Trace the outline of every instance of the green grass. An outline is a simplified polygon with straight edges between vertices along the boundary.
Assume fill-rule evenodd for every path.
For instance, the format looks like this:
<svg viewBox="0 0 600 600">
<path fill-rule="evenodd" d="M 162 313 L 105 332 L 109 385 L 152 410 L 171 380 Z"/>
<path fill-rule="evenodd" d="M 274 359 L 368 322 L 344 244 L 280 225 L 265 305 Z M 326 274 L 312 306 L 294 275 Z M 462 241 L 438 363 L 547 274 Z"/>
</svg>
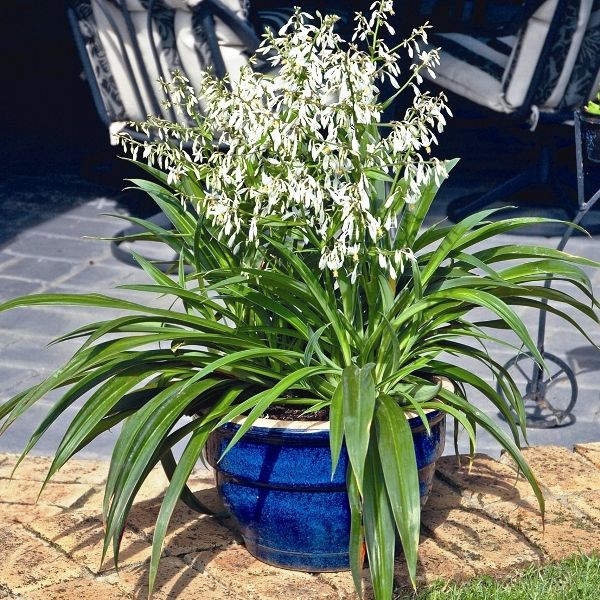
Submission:
<svg viewBox="0 0 600 600">
<path fill-rule="evenodd" d="M 579 555 L 555 564 L 539 567 L 531 567 L 523 572 L 503 580 L 495 580 L 490 577 L 481 577 L 464 584 L 444 583 L 438 582 L 426 590 L 411 596 L 400 596 L 397 600 L 589 600 L 597 600 L 600 594 L 600 555 L 585 556 Z"/>
</svg>

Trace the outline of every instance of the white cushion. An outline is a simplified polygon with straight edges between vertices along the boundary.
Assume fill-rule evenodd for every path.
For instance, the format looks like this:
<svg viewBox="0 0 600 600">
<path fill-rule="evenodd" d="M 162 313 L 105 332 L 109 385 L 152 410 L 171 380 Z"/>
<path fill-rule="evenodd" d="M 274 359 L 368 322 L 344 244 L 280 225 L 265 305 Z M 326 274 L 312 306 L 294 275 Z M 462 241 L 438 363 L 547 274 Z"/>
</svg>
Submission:
<svg viewBox="0 0 600 600">
<path fill-rule="evenodd" d="M 477 38 L 463 34 L 448 33 L 432 37 L 432 44 L 428 49 L 434 48 L 433 44 L 441 46 L 440 53 L 440 64 L 435 70 L 436 75 L 435 82 L 445 88 L 467 98 L 473 102 L 499 112 L 512 112 L 512 108 L 504 102 L 502 78 L 508 64 L 511 48 L 516 40 L 516 36 L 506 36 L 497 40 Z M 431 79 L 426 71 L 422 71 L 422 75 Z M 498 51 L 497 46 L 503 46 L 503 51 Z"/>
<path fill-rule="evenodd" d="M 152 112 L 152 104 L 142 76 L 141 70 L 135 55 L 126 23 L 121 11 L 111 3 L 100 0 L 92 0 L 92 4 L 94 15 L 98 28 L 99 39 L 103 47 L 117 88 L 127 116 L 133 119 L 144 119 Z M 145 15 L 141 12 L 131 12 L 131 16 L 137 39 L 141 46 L 142 56 L 146 54 L 142 48 L 149 48 L 148 41 Z M 155 71 L 154 59 L 150 58 L 148 70 L 151 82 L 155 82 L 158 76 Z M 141 107 L 132 84 L 133 83 L 140 93 L 143 105 Z M 127 59 L 131 66 L 135 81 L 132 83 L 127 64 Z M 123 41 L 123 49 L 119 41 L 119 36 Z M 162 91 L 159 91 L 159 98 L 162 98 Z"/>
<path fill-rule="evenodd" d="M 143 69 L 147 71 L 149 81 L 161 104 L 165 97 L 162 88 L 157 80 L 162 76 L 168 80 L 174 68 L 180 65 L 198 92 L 198 73 L 207 68 L 206 58 L 196 51 L 196 35 L 192 29 L 193 7 L 195 0 L 164 0 L 163 5 L 174 9 L 173 30 L 177 56 L 173 55 L 175 49 L 164 48 L 157 26 L 152 25 L 152 41 L 158 52 L 160 67 L 156 62 L 150 41 L 147 10 L 141 0 L 126 0 L 141 56 L 141 66 L 136 56 L 127 25 L 120 8 L 108 0 L 90 0 L 97 26 L 99 39 L 104 49 L 107 61 L 127 117 L 134 120 L 143 120 L 156 111 L 144 82 Z M 245 46 L 231 29 L 219 19 L 215 17 L 215 32 L 227 71 L 232 81 L 237 79 L 241 68 L 248 60 Z M 244 15 L 241 0 L 220 0 L 243 19 Z M 163 116 L 168 117 L 167 111 L 160 105 L 157 111 Z M 134 80 L 132 82 L 126 62 L 130 63 Z M 141 94 L 142 107 L 137 97 L 135 89 Z M 124 51 L 119 43 L 118 35 L 122 38 Z"/>
<path fill-rule="evenodd" d="M 498 112 L 509 113 L 519 109 L 525 100 L 551 24 L 556 12 L 558 0 L 546 0 L 530 18 L 518 35 L 495 39 L 484 39 L 462 34 L 444 34 L 435 36 L 434 41 L 441 46 L 439 66 L 436 70 L 438 84 L 476 103 Z M 594 0 L 581 0 L 578 4 L 569 6 L 565 17 L 571 17 L 557 43 L 563 46 L 558 48 L 558 56 L 552 63 L 552 55 L 545 72 L 547 88 L 540 87 L 540 109 L 552 110 L 558 106 L 564 95 L 587 28 Z M 507 55 L 506 49 L 511 47 L 512 51 Z"/>
<path fill-rule="evenodd" d="M 543 104 L 542 109 L 552 109 L 557 107 L 561 101 L 565 93 L 576 60 L 589 22 L 592 10 L 593 0 L 582 0 L 579 9 L 576 28 L 560 75 L 556 83 L 552 93 Z"/>
</svg>

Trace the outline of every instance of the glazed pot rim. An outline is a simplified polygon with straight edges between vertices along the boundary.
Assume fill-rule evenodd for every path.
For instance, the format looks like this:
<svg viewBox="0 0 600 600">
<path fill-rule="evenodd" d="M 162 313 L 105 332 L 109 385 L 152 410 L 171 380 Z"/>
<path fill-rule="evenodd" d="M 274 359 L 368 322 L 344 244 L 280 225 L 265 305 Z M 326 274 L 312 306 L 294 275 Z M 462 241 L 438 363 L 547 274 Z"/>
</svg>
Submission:
<svg viewBox="0 0 600 600">
<path fill-rule="evenodd" d="M 306 431 L 326 431 L 330 429 L 330 424 L 329 420 L 325 421 L 285 420 L 262 418 L 257 418 L 251 426 L 260 428 L 275 429 L 299 430 Z M 229 422 L 236 425 L 242 425 L 248 417 L 246 416 L 239 416 Z M 404 413 L 408 421 L 419 416 L 415 411 L 407 411 Z M 442 412 L 437 409 L 424 409 L 425 415 Z"/>
<path fill-rule="evenodd" d="M 331 428 L 329 420 L 326 421 L 318 420 L 311 421 L 307 420 L 292 420 L 270 419 L 261 417 L 255 420 L 251 426 L 254 427 L 269 429 L 312 431 L 327 431 Z M 446 378 L 440 377 L 442 387 L 450 391 L 454 392 L 455 388 L 451 381 Z M 230 423 L 236 425 L 242 425 L 248 417 L 243 415 L 230 420 Z M 408 420 L 419 418 L 418 412 L 412 411 L 406 411 L 404 414 Z M 429 415 L 432 413 L 440 413 L 440 409 L 424 409 L 424 414 Z"/>
</svg>

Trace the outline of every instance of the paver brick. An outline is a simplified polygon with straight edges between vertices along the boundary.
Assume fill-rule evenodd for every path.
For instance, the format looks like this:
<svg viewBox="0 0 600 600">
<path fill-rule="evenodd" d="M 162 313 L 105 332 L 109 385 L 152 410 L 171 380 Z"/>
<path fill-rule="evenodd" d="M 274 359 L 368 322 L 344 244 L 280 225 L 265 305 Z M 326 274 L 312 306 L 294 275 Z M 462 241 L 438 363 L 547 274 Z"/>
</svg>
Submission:
<svg viewBox="0 0 600 600">
<path fill-rule="evenodd" d="M 504 524 L 494 522 L 478 512 L 459 509 L 452 509 L 448 511 L 423 511 L 422 522 L 426 531 L 441 548 L 451 552 L 469 564 L 477 574 L 501 574 L 510 572 L 527 564 L 540 561 L 540 553 L 534 548 L 523 540 L 521 536 Z M 512 550 L 507 553 L 507 547 Z"/>
<path fill-rule="evenodd" d="M 114 563 L 110 549 L 101 568 L 100 564 L 102 551 L 103 527 L 100 516 L 79 509 L 61 513 L 55 517 L 40 519 L 31 522 L 28 527 L 38 535 L 63 551 L 94 573 L 104 572 L 114 568 Z M 123 535 L 119 557 L 119 567 L 139 564 L 149 559 L 151 550 L 150 544 L 128 528 L 126 528 Z"/>
<path fill-rule="evenodd" d="M 65 483 L 51 483 L 46 485 L 40 497 L 40 502 L 49 505 L 53 505 L 61 507 L 70 507 L 84 499 L 90 492 L 89 486 L 85 484 Z M 0 478 L 0 502 L 12 503 L 30 505 L 36 504 L 41 487 L 41 483 L 17 479 Z"/>
<path fill-rule="evenodd" d="M 96 485 L 102 484 L 106 479 L 108 468 L 108 462 L 89 459 L 82 460 L 72 459 L 54 475 L 51 481 L 55 483 L 82 483 Z M 19 466 L 12 479 L 19 480 L 25 480 L 35 482 L 43 482 L 52 463 L 52 458 L 44 456 L 28 456 Z M 6 478 L 10 477 L 13 467 L 20 455 L 7 453 L 5 462 L 0 464 L 0 478 Z"/>
<path fill-rule="evenodd" d="M 518 506 L 512 503 L 496 503 L 485 507 L 486 513 L 519 531 L 529 542 L 533 544 L 543 552 L 545 558 L 554 561 L 563 559 L 580 552 L 588 553 L 600 550 L 600 530 L 595 527 L 587 520 L 577 516 L 563 504 L 555 500 L 546 500 L 545 527 L 542 523 L 536 499 L 532 497 L 526 501 L 522 501 Z"/>
<path fill-rule="evenodd" d="M 10 253 L 20 256 L 35 257 L 44 256 L 54 260 L 61 260 L 80 265 L 82 257 L 102 256 L 107 255 L 110 251 L 108 243 L 96 240 L 85 239 L 85 240 L 34 233 L 26 233 L 20 235 L 10 246 Z"/>
<path fill-rule="evenodd" d="M 16 261 L 7 265 L 0 269 L 1 276 L 10 276 L 18 279 L 45 282 L 51 280 L 57 280 L 67 275 L 75 268 L 72 263 L 56 260 L 52 260 L 45 257 L 21 257 Z"/>
<path fill-rule="evenodd" d="M 342 572 L 320 573 L 316 575 L 318 581 L 321 581 L 332 587 L 337 592 L 337 597 L 341 600 L 358 600 L 358 596 L 355 589 L 351 573 L 348 571 L 340 571 Z M 368 576 L 368 569 L 363 569 L 362 588 L 363 600 L 373 600 L 373 593 Z"/>
<path fill-rule="evenodd" d="M 55 549 L 34 536 L 19 526 L 2 526 L 0 530 L 0 548 L 2 548 L 2 563 L 0 571 L 0 584 L 15 594 L 21 594 L 79 577 L 85 574 L 79 565 Z"/>
<path fill-rule="evenodd" d="M 66 279 L 61 284 L 88 289 L 92 287 L 108 290 L 122 284 L 128 284 L 139 283 L 146 280 L 145 272 L 140 275 L 137 269 L 127 268 L 112 268 L 101 265 L 95 264 L 78 272 Z"/>
<path fill-rule="evenodd" d="M 31 229 L 32 232 L 57 235 L 79 239 L 87 237 L 111 237 L 124 227 L 123 222 L 115 218 L 105 217 L 90 219 L 79 216 L 75 216 L 68 213 L 66 215 L 62 214 L 53 219 L 46 220 Z"/>
<path fill-rule="evenodd" d="M 165 557 L 161 559 L 153 592 L 152 600 L 170 600 L 187 598 L 201 600 L 246 600 L 245 596 L 237 594 L 204 574 L 193 569 L 178 558 L 170 557 Z M 117 586 L 128 597 L 142 600 L 146 600 L 148 596 L 148 563 L 109 575 L 104 579 Z"/>
<path fill-rule="evenodd" d="M 596 490 L 600 490 L 600 470 L 596 468 L 579 455 L 566 448 L 554 446 L 540 446 L 536 447 L 523 449 L 523 454 L 535 475 L 538 482 L 554 495 L 561 495 L 576 492 L 582 492 Z M 515 466 L 511 458 L 503 454 L 500 461 L 514 468 Z"/>
<path fill-rule="evenodd" d="M 440 579 L 448 581 L 464 581 L 474 576 L 475 571 L 464 559 L 441 547 L 436 540 L 430 537 L 421 536 L 418 553 L 417 576 L 417 585 L 422 586 L 427 586 Z M 402 590 L 409 592 L 411 588 L 406 563 L 402 555 L 395 562 L 395 577 L 397 586 Z"/>
<path fill-rule="evenodd" d="M 574 448 L 575 453 L 576 453 L 583 457 L 594 464 L 600 470 L 600 442 L 598 443 L 576 444 Z"/>
<path fill-rule="evenodd" d="M 590 520 L 596 528 L 600 528 L 600 494 L 596 491 L 586 492 L 562 497 L 560 501 L 567 506 L 574 512 L 586 520 Z M 600 542 L 598 546 L 600 547 Z"/>
<path fill-rule="evenodd" d="M 505 501 L 517 502 L 522 498 L 529 496 L 532 492 L 531 486 L 524 477 L 518 477 L 513 469 L 483 454 L 476 454 L 470 467 L 468 458 L 462 457 L 460 466 L 454 456 L 441 457 L 436 464 L 436 470 L 438 475 L 459 489 L 464 502 L 473 507 L 482 507 L 492 502 Z M 442 503 L 446 496 L 442 495 Z M 429 508 L 429 504 L 425 506 Z"/>
<path fill-rule="evenodd" d="M 231 532 L 220 524 L 212 517 L 195 512 L 179 502 L 173 514 L 165 540 L 165 550 L 168 554 L 177 556 L 205 550 L 212 550 L 230 545 L 234 540 Z M 132 507 L 127 523 L 137 531 L 142 533 L 147 540 L 151 542 L 161 504 L 162 498 L 137 503 Z"/>
<path fill-rule="evenodd" d="M 184 561 L 195 569 L 207 574 L 247 600 L 280 600 L 284 598 L 304 598 L 312 600 L 338 600 L 338 593 L 333 587 L 325 586 L 316 576 L 306 573 L 280 569 L 261 562 L 252 557 L 245 548 L 235 545 L 223 550 L 212 552 L 193 553 L 184 557 Z"/>
<path fill-rule="evenodd" d="M 8 398 L 37 382 L 41 379 L 39 372 L 31 368 L 22 368 L 18 366 L 12 366 L 0 365 L 0 381 L 2 381 L 2 388 L 0 391 L 0 398 Z"/>
<path fill-rule="evenodd" d="M 79 578 L 62 583 L 56 584 L 28 594 L 26 600 L 81 600 L 85 599 L 110 600 L 121 600 L 132 597 L 124 594 L 122 590 L 111 584 L 91 578 Z"/>
<path fill-rule="evenodd" d="M 459 493 L 458 493 L 446 483 L 436 476 L 433 481 L 433 485 L 425 506 L 429 510 L 446 510 L 452 508 L 456 508 L 462 505 L 464 500 Z"/>
<path fill-rule="evenodd" d="M 0 252 L 0 265 L 4 265 L 8 263 L 11 263 L 15 261 L 15 259 L 14 255 L 11 255 L 3 250 L 1 251 Z"/>
<path fill-rule="evenodd" d="M 0 301 L 6 301 L 19 296 L 30 294 L 41 289 L 41 284 L 38 282 L 31 281 L 4 276 L 0 276 Z"/>
<path fill-rule="evenodd" d="M 61 513 L 65 509 L 55 506 L 50 506 L 40 503 L 25 507 L 21 504 L 5 503 L 0 502 L 0 523 L 5 524 L 27 524 L 35 520 L 45 518 L 51 518 Z"/>
<path fill-rule="evenodd" d="M 49 374 L 48 369 L 54 369 L 71 358 L 77 350 L 81 347 L 82 341 L 65 341 L 51 347 L 47 346 L 47 339 L 34 339 L 20 335 L 17 330 L 10 332 L 10 338 L 5 336 L 4 364 L 37 370 L 42 375 Z"/>
<path fill-rule="evenodd" d="M 138 491 L 135 498 L 134 504 L 154 499 L 163 495 L 168 485 L 168 480 L 161 467 L 157 466 L 151 471 L 143 484 Z M 90 511 L 101 511 L 104 497 L 104 487 L 98 487 L 93 494 L 86 498 L 85 508 Z"/>
</svg>

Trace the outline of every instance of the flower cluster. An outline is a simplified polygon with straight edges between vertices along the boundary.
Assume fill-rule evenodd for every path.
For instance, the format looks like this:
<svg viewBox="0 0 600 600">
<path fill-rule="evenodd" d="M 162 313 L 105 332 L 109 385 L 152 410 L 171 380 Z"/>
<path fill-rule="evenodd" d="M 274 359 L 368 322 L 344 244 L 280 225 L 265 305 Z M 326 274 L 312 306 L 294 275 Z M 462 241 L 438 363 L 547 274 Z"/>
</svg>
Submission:
<svg viewBox="0 0 600 600">
<path fill-rule="evenodd" d="M 292 235 L 320 253 L 319 267 L 336 272 L 344 267 L 355 278 L 359 262 L 374 258 L 394 279 L 410 249 L 398 249 L 394 243 L 398 215 L 417 201 L 425 185 L 446 175 L 443 163 L 429 156 L 429 147 L 437 142 L 434 131 L 442 131 L 448 111 L 443 95 L 433 96 L 420 90 L 422 68 L 431 71 L 439 61 L 437 51 L 420 48 L 427 43 L 426 26 L 413 31 L 412 35 L 392 48 L 380 38 L 384 30 L 393 38 L 394 31 L 387 19 L 392 10 L 390 0 L 380 0 L 372 6 L 370 17 L 358 13 L 353 41 L 345 43 L 336 32 L 336 16 L 311 16 L 298 10 L 278 33 L 267 33 L 252 62 L 242 69 L 235 85 L 203 73 L 200 98 L 182 75 L 176 74 L 169 85 L 172 102 L 193 125 L 182 125 L 153 118 L 138 126 L 153 139 L 142 144 L 144 158 L 168 172 L 168 181 L 211 222 L 219 238 L 237 253 L 252 246 L 258 249 L 267 237 Z M 379 90 L 387 80 L 396 90 L 394 95 L 410 96 L 409 107 L 399 121 L 382 122 L 385 105 Z M 141 145 L 126 136 L 122 142 L 136 156 Z M 403 59 L 408 63 L 406 82 L 399 84 Z M 270 69 L 255 69 L 258 59 L 268 64 Z M 178 186 L 191 177 L 198 185 Z"/>
</svg>

